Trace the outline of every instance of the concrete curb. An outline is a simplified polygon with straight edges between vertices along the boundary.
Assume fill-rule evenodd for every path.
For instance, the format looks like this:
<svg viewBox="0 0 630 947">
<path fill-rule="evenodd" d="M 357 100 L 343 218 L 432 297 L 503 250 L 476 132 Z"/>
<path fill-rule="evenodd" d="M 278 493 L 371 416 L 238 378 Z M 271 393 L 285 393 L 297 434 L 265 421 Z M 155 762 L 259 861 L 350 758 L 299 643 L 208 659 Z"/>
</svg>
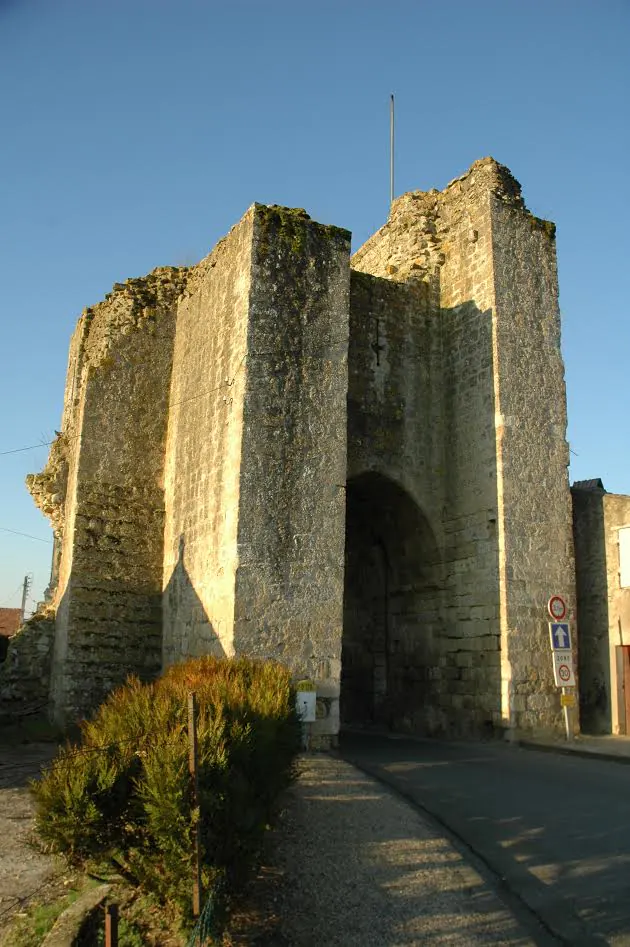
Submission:
<svg viewBox="0 0 630 947">
<path fill-rule="evenodd" d="M 42 943 L 41 947 L 76 947 L 82 926 L 89 914 L 93 912 L 105 899 L 111 891 L 112 884 L 104 884 L 86 892 L 81 896 L 60 915 L 55 924 Z"/>
<path fill-rule="evenodd" d="M 525 740 L 515 740 L 511 745 L 524 749 L 570 756 L 621 763 L 622 764 L 630 764 L 630 755 L 618 754 L 578 745 L 548 744 Z"/>
<path fill-rule="evenodd" d="M 342 740 L 344 734 L 355 735 L 375 736 L 392 740 L 406 740 L 418 743 L 430 744 L 436 742 L 443 742 L 455 745 L 468 747 L 477 743 L 490 746 L 497 745 L 564 755 L 630 764 L 630 741 L 626 752 L 616 753 L 604 748 L 589 746 L 578 736 L 573 744 L 565 743 L 539 742 L 535 739 L 506 736 L 492 740 L 446 740 L 442 741 L 429 737 L 383 730 L 369 730 L 365 728 L 346 726 L 341 733 Z M 343 757 L 343 748 L 340 753 Z"/>
</svg>

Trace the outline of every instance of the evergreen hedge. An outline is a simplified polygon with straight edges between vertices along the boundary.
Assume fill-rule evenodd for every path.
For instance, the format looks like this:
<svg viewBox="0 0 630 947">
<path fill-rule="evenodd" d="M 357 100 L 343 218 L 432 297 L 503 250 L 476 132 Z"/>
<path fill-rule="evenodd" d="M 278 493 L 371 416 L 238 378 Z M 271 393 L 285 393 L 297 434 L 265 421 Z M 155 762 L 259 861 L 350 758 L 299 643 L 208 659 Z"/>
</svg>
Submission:
<svg viewBox="0 0 630 947">
<path fill-rule="evenodd" d="M 51 850 L 63 854 L 73 864 L 110 861 L 128 880 L 179 906 L 185 918 L 190 916 L 193 867 L 191 838 L 194 819 L 201 818 L 202 874 L 205 897 L 215 895 L 219 888 L 229 894 L 240 886 L 256 855 L 276 797 L 289 782 L 301 740 L 289 670 L 274 662 L 204 657 L 173 666 L 156 683 L 144 684 L 133 678 L 109 696 L 91 721 L 83 722 L 79 742 L 65 745 L 42 778 L 33 784 L 38 832 Z M 198 707 L 199 813 L 192 810 L 188 758 L 188 693 L 196 694 Z"/>
</svg>

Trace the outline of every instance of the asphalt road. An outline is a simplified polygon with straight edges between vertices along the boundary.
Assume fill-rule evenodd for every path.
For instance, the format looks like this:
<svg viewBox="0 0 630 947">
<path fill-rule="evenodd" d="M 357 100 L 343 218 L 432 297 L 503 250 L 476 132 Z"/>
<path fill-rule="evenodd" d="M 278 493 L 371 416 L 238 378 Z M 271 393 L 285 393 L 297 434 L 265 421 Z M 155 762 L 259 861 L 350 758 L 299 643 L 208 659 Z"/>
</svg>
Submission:
<svg viewBox="0 0 630 947">
<path fill-rule="evenodd" d="M 608 944 L 630 947 L 630 765 L 518 748 L 500 743 L 452 743 L 343 733 L 340 755 L 390 785 L 444 826 L 452 838 L 485 874 L 509 907 L 526 923 L 536 944 L 562 943 L 577 947 Z"/>
</svg>

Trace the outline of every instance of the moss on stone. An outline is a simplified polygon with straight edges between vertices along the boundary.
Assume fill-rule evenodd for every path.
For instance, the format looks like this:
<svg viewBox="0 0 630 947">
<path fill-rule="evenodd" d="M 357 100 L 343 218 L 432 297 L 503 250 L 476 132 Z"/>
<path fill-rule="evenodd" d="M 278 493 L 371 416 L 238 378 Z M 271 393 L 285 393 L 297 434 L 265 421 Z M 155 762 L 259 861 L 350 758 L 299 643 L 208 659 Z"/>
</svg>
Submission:
<svg viewBox="0 0 630 947">
<path fill-rule="evenodd" d="M 542 231 L 550 240 L 554 240 L 556 235 L 556 225 L 552 222 L 535 216 L 529 213 L 528 216 L 532 229 Z"/>
<path fill-rule="evenodd" d="M 346 230 L 330 225 L 325 225 L 314 222 L 303 208 L 290 208 L 277 205 L 262 205 L 257 204 L 256 208 L 261 228 L 261 232 L 259 240 L 259 250 L 262 258 L 268 255 L 273 238 L 279 249 L 287 251 L 292 255 L 298 256 L 304 252 L 306 248 L 308 233 L 307 224 L 312 224 L 316 229 L 317 235 L 329 240 L 341 238 L 345 240 L 350 240 L 350 233 Z"/>
</svg>

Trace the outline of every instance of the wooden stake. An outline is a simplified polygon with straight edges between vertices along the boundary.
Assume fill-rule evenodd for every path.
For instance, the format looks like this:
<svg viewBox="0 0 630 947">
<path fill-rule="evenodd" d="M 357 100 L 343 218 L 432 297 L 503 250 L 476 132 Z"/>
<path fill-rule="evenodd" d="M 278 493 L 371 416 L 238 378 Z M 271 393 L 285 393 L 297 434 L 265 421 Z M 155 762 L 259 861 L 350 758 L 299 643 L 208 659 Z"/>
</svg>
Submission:
<svg viewBox="0 0 630 947">
<path fill-rule="evenodd" d="M 107 904 L 105 911 L 105 947 L 118 947 L 118 916 L 118 904 Z"/>
<path fill-rule="evenodd" d="M 191 804 L 195 819 L 192 829 L 193 863 L 193 917 L 199 917 L 201 910 L 201 829 L 199 803 L 198 770 L 197 737 L 197 712 L 196 699 L 194 693 L 190 693 L 188 697 L 188 727 L 189 749 L 189 767 L 191 791 Z"/>
</svg>

